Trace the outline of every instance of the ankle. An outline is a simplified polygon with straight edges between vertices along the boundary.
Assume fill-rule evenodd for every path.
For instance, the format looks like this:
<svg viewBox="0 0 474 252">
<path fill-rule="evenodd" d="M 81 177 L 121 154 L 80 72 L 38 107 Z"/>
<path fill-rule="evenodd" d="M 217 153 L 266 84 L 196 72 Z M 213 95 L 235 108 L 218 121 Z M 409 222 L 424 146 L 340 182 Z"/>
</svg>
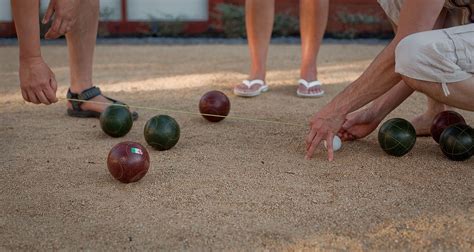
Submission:
<svg viewBox="0 0 474 252">
<path fill-rule="evenodd" d="M 424 112 L 424 114 L 429 116 L 433 116 L 433 117 L 444 111 L 449 110 L 449 107 L 445 106 L 438 106 L 435 108 L 430 108 Z"/>
<path fill-rule="evenodd" d="M 248 79 L 251 80 L 259 79 L 261 80 L 265 80 L 266 76 L 266 74 L 264 70 L 252 70 L 248 76 Z"/>
<path fill-rule="evenodd" d="M 69 88 L 72 93 L 77 93 L 77 94 L 81 93 L 86 90 L 92 87 L 94 87 L 93 86 L 92 82 L 81 82 L 87 84 L 71 84 L 70 88 Z"/>
<path fill-rule="evenodd" d="M 304 71 L 303 69 L 300 73 L 300 78 L 309 81 L 313 81 L 318 80 L 318 75 L 316 70 L 308 71 Z"/>
</svg>

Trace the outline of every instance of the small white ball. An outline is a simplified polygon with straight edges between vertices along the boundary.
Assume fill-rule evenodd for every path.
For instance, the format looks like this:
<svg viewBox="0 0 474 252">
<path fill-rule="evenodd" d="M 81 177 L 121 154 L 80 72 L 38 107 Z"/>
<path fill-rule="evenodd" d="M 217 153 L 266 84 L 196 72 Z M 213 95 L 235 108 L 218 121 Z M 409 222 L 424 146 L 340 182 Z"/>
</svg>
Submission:
<svg viewBox="0 0 474 252">
<path fill-rule="evenodd" d="M 338 136 L 334 136 L 333 141 L 333 149 L 334 151 L 338 151 L 342 146 L 342 142 L 340 138 Z M 327 150 L 327 143 L 325 139 L 324 142 L 324 146 Z"/>
</svg>

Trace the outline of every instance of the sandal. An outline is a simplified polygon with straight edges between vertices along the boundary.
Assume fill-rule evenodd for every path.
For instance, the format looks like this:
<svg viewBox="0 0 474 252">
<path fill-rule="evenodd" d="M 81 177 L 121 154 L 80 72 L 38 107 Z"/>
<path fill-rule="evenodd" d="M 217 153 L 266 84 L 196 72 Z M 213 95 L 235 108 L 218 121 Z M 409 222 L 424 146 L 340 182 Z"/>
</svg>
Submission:
<svg viewBox="0 0 474 252">
<path fill-rule="evenodd" d="M 307 90 L 314 87 L 321 87 L 322 85 L 322 83 L 321 82 L 317 80 L 315 81 L 309 82 L 303 79 L 301 79 L 297 82 L 301 85 L 305 86 Z M 303 93 L 299 91 L 299 88 L 297 91 L 297 96 L 302 97 L 321 97 L 325 94 L 324 90 L 320 89 L 320 92 L 316 93 Z"/>
<path fill-rule="evenodd" d="M 91 88 L 84 90 L 81 94 L 73 93 L 68 89 L 67 98 L 70 99 L 75 99 L 80 100 L 87 101 L 100 95 L 112 102 L 112 103 L 117 104 L 126 105 L 126 104 L 116 100 L 103 95 L 102 94 L 99 88 L 95 87 L 91 87 Z M 100 112 L 85 110 L 81 109 L 81 105 L 85 102 L 75 101 L 70 101 L 73 109 L 67 109 L 67 114 L 72 117 L 87 118 L 99 118 L 101 114 Z M 132 113 L 132 117 L 134 121 L 138 119 L 138 113 L 134 111 Z"/>
<path fill-rule="evenodd" d="M 254 97 L 259 95 L 264 92 L 268 91 L 268 87 L 264 81 L 259 79 L 254 79 L 256 80 L 244 80 L 242 83 L 246 86 L 246 90 L 239 89 L 238 86 L 234 88 L 234 94 L 238 96 L 245 97 Z M 250 91 L 251 87 L 255 85 L 261 85 L 258 89 L 254 91 Z"/>
</svg>

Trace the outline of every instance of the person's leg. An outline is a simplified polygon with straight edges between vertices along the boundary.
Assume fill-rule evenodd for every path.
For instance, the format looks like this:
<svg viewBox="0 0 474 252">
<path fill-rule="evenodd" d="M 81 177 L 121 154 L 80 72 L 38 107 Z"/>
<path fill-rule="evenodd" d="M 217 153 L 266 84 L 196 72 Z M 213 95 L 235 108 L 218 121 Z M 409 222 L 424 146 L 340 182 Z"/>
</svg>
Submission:
<svg viewBox="0 0 474 252">
<path fill-rule="evenodd" d="M 265 80 L 266 74 L 266 62 L 272 31 L 274 19 L 274 0 L 246 0 L 245 9 L 247 34 L 249 50 L 251 61 L 251 67 L 248 79 L 253 80 L 258 79 Z M 254 85 L 250 89 L 242 83 L 235 88 L 244 91 L 249 91 L 251 92 L 257 90 L 262 85 Z"/>
<path fill-rule="evenodd" d="M 427 108 L 425 112 L 421 114 L 414 117 L 411 122 L 414 127 L 416 131 L 418 136 L 430 136 L 430 131 L 431 125 L 434 118 L 437 114 L 441 112 L 449 109 L 449 106 L 441 103 L 427 96 Z M 440 15 L 434 29 L 441 29 L 444 25 L 446 17 L 446 10 L 444 9 Z M 397 32 L 398 25 L 391 21 L 392 27 L 395 33 Z"/>
<path fill-rule="evenodd" d="M 425 94 L 430 98 L 439 103 L 444 104 L 465 110 L 474 111 L 474 104 L 473 100 L 474 94 L 474 77 L 455 83 L 451 83 L 447 84 L 447 85 L 451 94 L 446 96 L 440 83 L 423 81 L 401 75 L 406 84 L 415 90 Z"/>
<path fill-rule="evenodd" d="M 310 82 L 318 79 L 317 68 L 317 58 L 327 24 L 329 5 L 328 0 L 300 0 L 300 29 L 302 45 L 302 60 L 300 70 L 300 78 Z M 304 85 L 299 85 L 298 90 L 302 93 L 314 94 L 320 92 L 321 88 L 318 86 L 307 89 Z"/>
<path fill-rule="evenodd" d="M 81 0 L 80 15 L 70 32 L 66 34 L 69 53 L 70 75 L 70 90 L 74 93 L 79 93 L 93 86 L 92 78 L 93 70 L 93 61 L 99 18 L 99 0 Z M 84 110 L 88 110 L 101 112 L 108 106 L 104 104 L 85 103 L 80 107 Z M 110 103 L 111 102 L 102 96 L 98 96 L 90 100 L 102 102 Z M 70 102 L 67 106 L 71 107 Z"/>
<path fill-rule="evenodd" d="M 434 117 L 441 112 L 450 109 L 450 107 L 435 100 L 427 96 L 427 108 L 425 112 L 414 117 L 411 121 L 411 122 L 415 129 L 417 133 L 417 136 L 430 136 L 430 130 Z"/>
<path fill-rule="evenodd" d="M 435 100 L 427 96 L 427 108 L 425 112 L 414 117 L 411 121 L 412 124 L 416 130 L 418 136 L 427 136 L 431 135 L 430 130 L 434 117 L 441 112 L 450 109 L 450 107 Z M 444 8 L 434 28 L 435 29 L 442 29 L 445 25 L 447 12 Z"/>
<path fill-rule="evenodd" d="M 468 110 L 474 110 L 474 103 L 471 101 L 474 94 L 474 66 L 469 59 L 469 55 L 474 51 L 474 39 L 471 34 L 474 32 L 474 24 L 445 29 L 428 31 L 410 35 L 403 39 L 398 45 L 395 52 L 396 56 L 396 64 L 395 71 L 401 74 L 404 82 L 413 89 L 427 95 L 429 99 L 429 108 L 423 115 L 427 115 L 424 123 L 428 129 L 437 113 L 447 108 L 446 105 Z"/>
</svg>

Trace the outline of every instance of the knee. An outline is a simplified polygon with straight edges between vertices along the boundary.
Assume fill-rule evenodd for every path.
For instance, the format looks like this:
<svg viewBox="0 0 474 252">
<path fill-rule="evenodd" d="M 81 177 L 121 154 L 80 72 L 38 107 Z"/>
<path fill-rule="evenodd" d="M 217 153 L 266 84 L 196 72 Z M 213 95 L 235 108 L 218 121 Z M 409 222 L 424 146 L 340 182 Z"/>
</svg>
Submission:
<svg viewBox="0 0 474 252">
<path fill-rule="evenodd" d="M 407 85 L 411 88 L 416 91 L 421 91 L 421 88 L 418 81 L 415 79 L 409 77 L 405 75 L 401 74 L 402 79 L 405 83 Z"/>
<path fill-rule="evenodd" d="M 429 51 L 432 46 L 433 48 L 432 41 L 428 41 L 423 38 L 422 34 L 418 33 L 419 34 L 413 34 L 406 37 L 400 41 L 396 48 L 395 53 L 396 72 L 401 74 L 406 75 L 407 70 L 414 71 L 422 71 L 422 66 L 426 65 L 426 57 L 423 56 Z"/>
</svg>

